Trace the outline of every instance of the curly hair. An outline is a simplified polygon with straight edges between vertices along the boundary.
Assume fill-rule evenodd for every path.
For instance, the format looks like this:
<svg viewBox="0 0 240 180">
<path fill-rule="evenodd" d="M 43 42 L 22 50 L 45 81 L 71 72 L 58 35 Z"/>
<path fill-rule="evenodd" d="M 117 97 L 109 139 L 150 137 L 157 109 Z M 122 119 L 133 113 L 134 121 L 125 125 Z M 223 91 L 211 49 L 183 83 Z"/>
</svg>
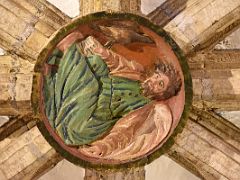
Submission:
<svg viewBox="0 0 240 180">
<path fill-rule="evenodd" d="M 182 80 L 179 73 L 171 63 L 165 61 L 159 60 L 154 64 L 154 73 L 162 73 L 166 75 L 169 79 L 169 81 L 168 85 L 166 89 L 163 93 L 155 95 L 154 98 L 160 100 L 167 99 L 173 96 L 176 96 L 180 90 L 181 89 L 182 81 Z"/>
</svg>

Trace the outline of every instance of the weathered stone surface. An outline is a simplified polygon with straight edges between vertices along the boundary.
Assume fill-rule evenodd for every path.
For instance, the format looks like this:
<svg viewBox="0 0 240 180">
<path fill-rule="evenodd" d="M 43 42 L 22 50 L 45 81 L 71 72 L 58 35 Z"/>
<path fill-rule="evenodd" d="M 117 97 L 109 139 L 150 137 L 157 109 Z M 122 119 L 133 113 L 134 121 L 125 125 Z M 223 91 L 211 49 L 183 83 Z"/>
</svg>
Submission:
<svg viewBox="0 0 240 180">
<path fill-rule="evenodd" d="M 0 142 L 9 136 L 14 137 L 16 137 L 22 134 L 26 131 L 30 130 L 32 127 L 36 125 L 36 121 L 31 114 L 27 114 L 23 116 L 18 116 L 6 118 L 9 120 L 5 122 L 0 128 Z M 3 120 L 1 119 L 0 119 L 1 122 Z M 3 117 L 2 115 L 1 117 Z"/>
<path fill-rule="evenodd" d="M 141 1 L 139 0 L 123 0 L 125 1 L 117 0 L 83 0 L 85 1 L 80 1 L 80 15 L 85 15 L 96 12 L 103 11 L 109 11 L 107 10 L 116 11 L 127 12 L 136 13 L 140 13 L 141 5 Z"/>
<path fill-rule="evenodd" d="M 203 125 L 204 123 L 200 125 L 194 122 L 192 124 L 188 125 L 186 129 L 179 137 L 171 152 L 169 153 L 171 157 L 183 164 L 194 172 L 199 176 L 204 177 L 207 179 L 214 178 L 235 178 L 237 174 L 235 170 L 238 170 L 236 163 L 239 164 L 238 153 L 236 157 L 236 148 L 239 149 L 238 140 L 236 140 L 236 134 L 239 138 L 239 136 L 236 130 L 232 131 L 233 127 L 223 126 L 222 125 L 216 126 L 219 122 L 215 120 L 215 124 L 208 124 L 208 126 Z M 185 37 L 181 34 L 190 31 L 195 32 L 195 28 L 197 33 L 189 34 L 191 38 L 185 41 L 181 47 L 185 47 L 187 53 L 189 49 L 187 45 L 194 44 L 202 44 L 195 40 L 200 39 L 204 46 L 194 46 L 201 49 L 206 45 L 211 44 L 219 37 L 221 37 L 225 34 L 221 34 L 231 31 L 234 27 L 235 28 L 237 20 L 236 20 L 239 16 L 238 10 L 239 4 L 233 12 L 230 6 L 226 8 L 228 4 L 222 9 L 216 11 L 217 3 L 221 1 L 216 1 L 210 5 L 206 6 L 206 11 L 208 15 L 203 15 L 206 12 L 196 13 L 204 16 L 196 18 L 201 20 L 198 22 L 193 19 L 195 21 L 188 21 L 192 14 L 187 17 L 187 24 L 183 25 L 179 22 L 177 22 L 181 24 L 172 27 L 175 28 L 176 33 L 175 37 L 178 37 L 178 33 L 180 34 L 180 38 L 184 39 Z M 1 163 L 0 173 L 0 177 L 6 178 L 10 176 L 16 178 L 18 177 L 20 179 L 30 174 L 35 169 L 31 169 L 31 167 L 25 164 L 30 164 L 23 161 L 23 165 L 18 165 L 19 161 L 14 161 L 10 159 L 10 163 L 4 163 L 4 167 Z M 2 44 L 6 49 L 15 43 L 15 39 L 6 32 L 0 28 L 0 32 L 1 36 L 0 40 Z M 234 146 L 234 152 L 231 153 L 230 149 L 224 142 L 224 152 L 219 152 L 221 149 L 219 143 L 211 142 L 207 142 L 209 137 L 215 139 L 216 141 L 216 137 L 220 139 L 220 145 L 226 138 L 231 145 Z M 41 158 L 37 159 L 33 157 L 33 154 L 28 147 L 26 152 L 24 152 L 24 156 L 29 157 L 29 159 L 35 159 L 34 164 L 37 166 L 31 166 L 37 170 L 38 164 Z M 16 166 L 25 167 L 27 166 L 28 171 L 16 168 L 7 175 L 2 169 L 10 169 L 14 166 L 10 166 L 11 162 Z M 29 2 L 25 1 L 17 1 L 15 2 L 20 3 L 30 9 L 32 14 L 34 13 L 34 9 Z M 207 19 L 206 16 L 210 18 L 211 23 L 207 22 L 204 28 L 197 28 L 199 22 L 203 22 Z M 45 161 L 41 161 L 43 166 L 49 160 L 53 153 L 47 153 L 45 157 Z M 208 9 L 215 9 L 214 13 L 218 14 L 217 18 L 212 18 L 212 15 L 209 15 L 210 10 Z M 35 57 L 34 51 L 30 47 L 27 56 Z M 212 36 L 212 34 L 218 27 L 220 32 L 216 34 L 219 36 Z M 191 128 L 196 126 L 204 127 L 203 129 L 199 129 L 195 128 L 196 132 L 191 130 Z M 42 30 L 39 29 L 38 31 L 42 32 L 46 36 L 50 36 L 46 34 L 47 30 L 45 30 L 42 26 Z M 20 47 L 20 50 L 16 51 L 19 55 L 24 56 L 24 54 Z M 4 146 L 4 141 L 0 142 L 0 149 L 2 149 Z M 229 174 L 227 171 L 232 164 L 233 169 Z M 232 1 L 223 2 L 222 0 L 221 4 L 228 3 L 232 5 Z M 216 26 L 211 26 L 213 30 L 209 30 L 210 24 L 214 24 Z M 209 81 L 205 81 L 205 86 L 210 85 Z M 220 164 L 219 162 L 228 162 L 225 168 L 224 163 Z M 201 5 L 208 1 L 202 1 L 198 3 Z M 234 155 L 234 162 L 229 155 Z M 192 142 L 198 141 L 196 145 L 191 143 Z M 213 136 L 207 135 L 210 133 L 214 134 Z M 223 16 L 224 13 L 229 15 L 227 16 Z M 185 17 L 181 14 L 175 17 L 181 16 Z M 231 101 L 228 105 L 226 106 L 231 106 Z M 232 135 L 229 134 L 229 128 Z M 208 139 L 203 139 L 202 136 L 207 138 Z M 206 95 L 212 94 L 207 92 Z M 213 154 L 209 154 L 209 152 L 213 152 Z M 219 173 L 223 170 L 223 174 Z M 199 130 L 201 133 L 197 134 Z M 219 28 L 220 24 L 222 28 Z M 185 32 L 184 28 L 187 28 Z M 204 37 L 201 36 L 201 32 Z M 203 87 L 200 84 L 199 87 Z M 194 147 L 192 151 L 191 147 Z M 40 173 L 40 170 L 36 173 Z M 239 1 L 234 1 L 236 3 Z M 219 17 L 220 21 L 217 19 Z M 31 50 L 33 52 L 31 55 Z M 16 174 L 16 169 L 18 172 Z M 45 17 L 42 19 L 45 20 Z M 39 24 L 38 27 L 41 27 Z M 209 43 L 204 44 L 205 42 Z M 31 29 L 27 31 L 31 31 Z M 236 107 L 236 103 L 234 106 Z M 21 150 L 20 152 L 25 150 Z M 46 142 L 42 143 L 45 144 Z M 45 149 L 44 147 L 41 148 Z"/>
<path fill-rule="evenodd" d="M 165 26 L 164 29 L 171 34 L 173 38 L 178 44 L 185 53 L 191 53 L 214 45 L 227 35 L 238 27 L 240 23 L 240 1 L 232 0 L 227 1 L 219 0 L 188 0 L 185 5 L 178 6 L 182 11 Z M 172 14 L 170 12 L 170 19 Z M 176 1 L 177 4 L 180 1 Z"/>
<path fill-rule="evenodd" d="M 8 56 L 10 55 L 8 55 L 0 56 L 0 95 L 1 93 L 0 100 L 0 115 L 10 115 L 23 114 L 30 111 L 31 109 L 31 105 L 30 100 L 31 96 L 32 84 L 33 69 L 34 65 L 28 61 L 21 59 L 23 58 Z"/>
<path fill-rule="evenodd" d="M 186 8 L 188 0 L 168 0 L 164 2 L 158 7 L 153 11 L 146 16 L 152 20 L 152 22 L 153 22 L 163 27 L 164 26 L 167 24 L 174 18 L 182 11 Z"/>
<path fill-rule="evenodd" d="M 195 56 L 191 57 L 188 58 L 188 63 L 191 70 L 196 70 L 205 68 L 206 69 L 218 69 L 222 70 L 223 69 L 236 69 L 240 68 L 240 50 L 215 50 L 213 51 L 208 51 L 198 52 Z"/>
<path fill-rule="evenodd" d="M 30 99 L 32 86 L 32 79 L 34 63 L 38 55 L 50 36 L 54 32 L 71 19 L 65 15 L 55 7 L 44 0 L 24 0 L 20 1 L 14 0 L 4 0 L 0 2 L 1 17 L 0 18 L 0 46 L 5 49 L 6 53 L 11 54 L 0 57 L 0 75 L 1 73 L 0 81 L 0 115 L 15 115 L 20 113 L 23 114 L 27 112 L 31 109 Z M 14 55 L 18 53 L 18 56 Z"/>
<path fill-rule="evenodd" d="M 189 119 L 182 133 L 178 135 L 175 139 L 175 143 L 168 154 L 173 159 L 203 179 L 238 179 L 240 175 L 240 131 L 239 129 L 213 113 L 204 111 L 200 111 L 196 109 L 193 109 Z"/>
<path fill-rule="evenodd" d="M 217 45 L 213 48 L 218 50 L 229 49 L 227 50 L 236 49 L 240 49 L 240 28 L 238 28 L 238 29 L 225 38 L 225 39 L 217 44 Z"/>
<path fill-rule="evenodd" d="M 222 109 L 229 110 L 239 110 L 240 92 L 240 86 L 238 82 L 240 81 L 240 50 L 233 50 L 229 51 L 221 50 L 222 51 L 205 52 L 199 53 L 195 56 L 189 58 L 188 60 L 193 80 L 194 98 L 194 104 L 199 107 L 204 108 Z"/>
<path fill-rule="evenodd" d="M 2 174 L 8 179 L 31 179 L 35 176 L 42 172 L 57 162 L 61 159 L 52 148 L 46 141 L 42 136 L 36 126 L 20 136 L 15 138 L 7 138 L 0 142 L 0 169 Z"/>
<path fill-rule="evenodd" d="M 24 0 L 20 1 L 14 0 L 2 0 L 0 3 L 0 9 L 1 13 L 0 22 L 0 43 L 1 47 L 11 54 L 16 54 L 27 59 L 35 60 L 37 58 L 38 54 L 50 35 L 64 24 L 71 19 L 65 15 L 55 7 L 48 3 L 44 0 Z"/>
<path fill-rule="evenodd" d="M 139 167 L 137 168 L 125 169 L 111 170 L 100 170 L 90 169 L 86 169 L 85 174 L 84 180 L 103 180 L 101 179 L 108 180 L 114 180 L 112 179 L 119 180 L 144 180 L 145 178 L 145 172 L 144 167 Z"/>
</svg>

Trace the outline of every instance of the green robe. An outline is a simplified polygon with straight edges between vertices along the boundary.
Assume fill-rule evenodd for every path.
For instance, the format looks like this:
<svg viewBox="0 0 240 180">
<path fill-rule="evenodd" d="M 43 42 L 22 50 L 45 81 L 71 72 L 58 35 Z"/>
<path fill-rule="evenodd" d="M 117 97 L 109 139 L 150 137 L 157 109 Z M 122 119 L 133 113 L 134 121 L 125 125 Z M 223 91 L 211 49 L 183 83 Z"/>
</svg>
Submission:
<svg viewBox="0 0 240 180">
<path fill-rule="evenodd" d="M 45 111 L 51 125 L 66 144 L 71 145 L 79 145 L 88 144 L 96 140 L 110 130 L 116 121 L 131 111 L 141 107 L 148 103 L 149 99 L 141 95 L 140 85 L 138 81 L 131 80 L 126 78 L 111 76 L 107 66 L 103 60 L 98 56 L 93 56 L 85 57 L 81 55 L 77 49 L 74 43 L 66 52 L 62 58 L 56 49 L 53 54 L 49 59 L 48 64 L 59 64 L 57 73 L 51 73 L 44 77 L 44 89 Z"/>
</svg>

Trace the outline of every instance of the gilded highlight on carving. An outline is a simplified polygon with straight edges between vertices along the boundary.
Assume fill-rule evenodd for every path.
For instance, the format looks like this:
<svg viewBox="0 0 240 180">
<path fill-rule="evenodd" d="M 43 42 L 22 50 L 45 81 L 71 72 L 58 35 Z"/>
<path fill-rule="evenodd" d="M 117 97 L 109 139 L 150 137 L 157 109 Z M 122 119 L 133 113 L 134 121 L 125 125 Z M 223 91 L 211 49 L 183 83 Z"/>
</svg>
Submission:
<svg viewBox="0 0 240 180">
<path fill-rule="evenodd" d="M 177 58 L 168 44 L 158 35 L 151 30 L 131 20 L 111 19 L 107 20 L 100 20 L 81 25 L 71 32 L 63 39 L 56 46 L 49 54 L 48 58 L 45 62 L 42 81 L 43 83 L 42 91 L 44 112 L 49 123 L 56 136 L 67 146 L 85 157 L 93 158 L 99 162 L 106 160 L 110 162 L 126 162 L 133 159 L 137 159 L 150 154 L 160 147 L 169 138 L 179 121 L 184 108 L 184 83 L 183 74 Z"/>
</svg>

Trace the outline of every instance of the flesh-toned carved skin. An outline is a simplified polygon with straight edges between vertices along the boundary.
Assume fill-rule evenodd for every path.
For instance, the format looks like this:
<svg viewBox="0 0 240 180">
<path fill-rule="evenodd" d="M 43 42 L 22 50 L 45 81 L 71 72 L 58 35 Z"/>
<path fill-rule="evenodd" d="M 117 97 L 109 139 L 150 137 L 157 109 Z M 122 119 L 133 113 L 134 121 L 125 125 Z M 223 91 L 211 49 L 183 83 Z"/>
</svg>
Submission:
<svg viewBox="0 0 240 180">
<path fill-rule="evenodd" d="M 106 63 L 110 71 L 110 74 L 115 76 L 124 77 L 129 79 L 142 81 L 144 80 L 143 76 L 144 72 L 144 69 L 142 65 L 134 61 L 129 60 L 106 48 L 101 45 L 94 37 L 90 36 L 89 37 L 82 41 L 78 43 L 79 50 L 85 55 L 87 56 L 94 55 L 99 55 Z"/>
<path fill-rule="evenodd" d="M 135 158 L 143 155 L 149 152 L 158 146 L 161 141 L 167 136 L 171 127 L 172 121 L 172 117 L 171 112 L 167 105 L 163 103 L 159 102 L 154 102 L 127 114 L 124 118 L 122 118 L 114 125 L 112 129 L 108 134 L 108 135 L 101 139 L 96 141 L 86 148 L 80 148 L 79 150 L 84 154 L 96 157 L 107 159 L 126 160 L 130 158 Z"/>
<path fill-rule="evenodd" d="M 160 94 L 160 95 L 166 90 L 169 83 L 169 79 L 165 74 L 161 73 L 154 73 L 154 74 L 146 79 L 142 84 L 143 90 L 143 94 L 144 94 L 149 97 L 154 96 L 156 94 Z"/>
</svg>

